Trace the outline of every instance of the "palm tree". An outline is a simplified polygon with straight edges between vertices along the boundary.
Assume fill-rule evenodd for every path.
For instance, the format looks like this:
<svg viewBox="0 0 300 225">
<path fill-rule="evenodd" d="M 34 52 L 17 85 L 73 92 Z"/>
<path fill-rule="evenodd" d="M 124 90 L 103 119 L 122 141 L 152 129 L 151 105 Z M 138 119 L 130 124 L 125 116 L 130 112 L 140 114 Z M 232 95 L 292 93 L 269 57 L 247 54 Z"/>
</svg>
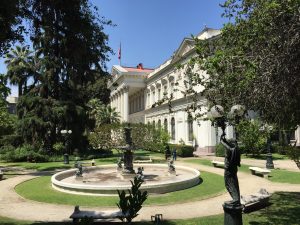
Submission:
<svg viewBox="0 0 300 225">
<path fill-rule="evenodd" d="M 101 102 L 100 100 L 96 99 L 91 99 L 88 104 L 89 109 L 90 107 L 89 113 L 90 119 L 92 119 L 95 121 L 96 125 L 96 127 L 98 127 L 103 124 L 107 124 L 118 123 L 120 122 L 120 116 L 118 112 L 116 112 L 116 108 L 112 108 L 110 105 L 106 105 Z"/>
<path fill-rule="evenodd" d="M 116 112 L 116 108 L 113 108 L 109 105 L 101 107 L 100 111 L 98 112 L 96 120 L 99 123 L 96 125 L 106 124 L 119 123 L 120 121 L 120 117 L 118 112 Z"/>
<path fill-rule="evenodd" d="M 19 96 L 22 96 L 26 91 L 27 86 L 27 82 L 29 78 L 31 72 L 30 72 L 32 67 L 31 64 L 33 58 L 32 55 L 32 51 L 28 50 L 28 46 L 16 46 L 16 48 L 11 50 L 5 57 L 6 58 L 5 63 L 6 65 L 7 63 L 7 72 L 6 76 L 10 79 L 10 84 L 17 85 L 18 85 L 18 90 Z"/>
</svg>

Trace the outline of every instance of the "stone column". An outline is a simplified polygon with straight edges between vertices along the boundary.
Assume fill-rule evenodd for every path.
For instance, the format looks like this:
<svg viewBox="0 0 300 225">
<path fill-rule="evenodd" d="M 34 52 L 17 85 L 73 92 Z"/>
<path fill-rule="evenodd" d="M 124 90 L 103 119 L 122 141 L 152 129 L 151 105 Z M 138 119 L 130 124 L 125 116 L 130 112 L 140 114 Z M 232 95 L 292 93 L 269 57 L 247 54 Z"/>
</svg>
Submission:
<svg viewBox="0 0 300 225">
<path fill-rule="evenodd" d="M 148 94 L 147 89 L 145 89 L 144 93 L 144 97 L 143 102 L 144 100 L 143 105 L 143 110 L 145 110 L 147 106 L 147 92 Z"/>
<path fill-rule="evenodd" d="M 123 94 L 123 90 L 121 90 L 120 93 L 120 107 L 121 121 L 124 121 L 124 117 L 123 113 L 124 109 L 123 111 L 124 101 Z"/>
<path fill-rule="evenodd" d="M 129 88 L 127 85 L 125 88 L 124 86 L 123 95 L 123 118 L 124 122 L 129 122 L 129 107 L 128 109 L 129 105 L 128 103 L 129 99 L 128 92 L 129 92 Z"/>
<path fill-rule="evenodd" d="M 168 92 L 167 97 L 170 97 L 171 94 L 170 85 L 169 77 L 167 77 L 167 94 Z"/>
<path fill-rule="evenodd" d="M 117 106 L 118 104 L 118 111 L 120 116 L 120 120 L 122 120 L 121 109 L 121 94 L 119 91 L 117 97 L 118 95 L 117 99 L 119 100 L 117 100 L 118 102 Z"/>
<path fill-rule="evenodd" d="M 150 87 L 149 92 L 149 96 L 147 108 L 151 108 L 152 96 L 152 91 Z"/>
</svg>

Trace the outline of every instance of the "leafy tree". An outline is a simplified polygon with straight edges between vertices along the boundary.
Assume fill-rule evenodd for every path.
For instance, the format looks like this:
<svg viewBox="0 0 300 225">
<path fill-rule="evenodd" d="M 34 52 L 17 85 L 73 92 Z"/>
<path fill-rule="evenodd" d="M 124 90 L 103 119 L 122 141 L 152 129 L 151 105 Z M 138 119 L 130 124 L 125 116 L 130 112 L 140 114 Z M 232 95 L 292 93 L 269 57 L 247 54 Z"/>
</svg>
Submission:
<svg viewBox="0 0 300 225">
<path fill-rule="evenodd" d="M 8 95 L 9 95 L 10 91 L 10 89 L 6 86 L 7 82 L 7 79 L 5 75 L 1 74 L 0 75 L 0 106 L 3 106 L 5 104 L 5 100 Z"/>
<path fill-rule="evenodd" d="M 23 33 L 25 32 L 25 28 L 22 23 L 22 19 L 30 16 L 30 12 L 28 9 L 29 5 L 29 1 L 25 0 L 11 0 L 7 1 L 2 1 L 0 5 L 0 28 L 1 32 L 0 37 L 0 57 L 11 47 L 11 43 L 18 41 L 24 41 Z"/>
<path fill-rule="evenodd" d="M 6 54 L 5 58 L 6 58 L 5 62 L 7 65 L 7 76 L 9 79 L 11 84 L 16 85 L 18 85 L 18 96 L 21 97 L 27 90 L 27 82 L 29 78 L 31 73 L 32 63 L 33 58 L 32 55 L 32 51 L 29 50 L 27 46 L 16 46 L 16 48 L 11 50 L 10 52 Z"/>
<path fill-rule="evenodd" d="M 120 118 L 119 113 L 115 111 L 116 109 L 111 107 L 110 105 L 105 105 L 98 99 L 91 99 L 88 103 L 89 108 L 90 108 L 89 112 L 90 118 L 91 119 L 94 121 L 95 121 L 95 126 L 98 127 L 99 127 L 104 124 L 109 124 L 120 123 Z"/>
<path fill-rule="evenodd" d="M 238 124 L 237 129 L 239 136 L 239 141 L 241 141 L 245 149 L 245 153 L 247 154 L 258 155 L 264 151 L 266 145 L 267 139 L 270 135 L 267 131 L 259 129 L 261 128 L 261 124 L 259 121 L 255 120 L 252 121 L 248 120 L 243 120 Z"/>
<path fill-rule="evenodd" d="M 229 23 L 225 24 L 219 37 L 202 41 L 196 39 L 196 45 L 197 57 L 192 59 L 187 74 L 189 78 L 189 83 L 194 87 L 201 84 L 204 88 L 201 92 L 190 92 L 199 98 L 199 94 L 206 97 L 210 104 L 219 104 L 223 106 L 225 111 L 229 111 L 230 107 L 235 104 L 244 104 L 248 109 L 252 109 L 259 113 L 261 118 L 270 124 L 276 124 L 280 127 L 290 128 L 300 124 L 300 59 L 299 55 L 300 39 L 299 33 L 300 27 L 299 0 L 292 1 L 288 0 L 227 0 L 222 6 L 224 10 L 223 16 L 229 18 Z M 196 111 L 201 103 L 197 102 L 190 108 Z M 201 73 L 198 69 L 206 71 L 208 75 Z"/>
<path fill-rule="evenodd" d="M 6 86 L 7 81 L 6 77 L 2 74 L 0 74 L 0 137 L 4 135 L 7 135 L 13 133 L 14 131 L 16 120 L 15 116 L 8 113 L 8 109 L 6 99 L 10 91 Z"/>
<path fill-rule="evenodd" d="M 112 23 L 100 18 L 96 9 L 86 0 L 72 0 L 67 3 L 58 0 L 30 0 L 32 16 L 31 14 L 32 27 L 31 38 L 35 52 L 33 81 L 29 88 L 28 92 L 20 100 L 18 107 L 18 112 L 21 119 L 18 124 L 19 131 L 28 143 L 40 145 L 51 145 L 63 139 L 58 131 L 65 129 L 74 131 L 70 134 L 71 142 L 71 148 L 86 149 L 87 141 L 84 134 L 87 128 L 88 115 L 84 112 L 88 109 L 87 103 L 90 99 L 91 95 L 103 97 L 102 101 L 107 102 L 107 95 L 102 95 L 100 91 L 107 92 L 107 88 L 102 85 L 98 80 L 107 79 L 107 74 L 105 64 L 108 59 L 108 54 L 112 51 L 107 45 L 108 36 L 103 31 L 104 25 L 108 25 Z M 93 90 L 92 94 L 88 91 Z M 94 85 L 95 82 L 100 85 Z"/>
</svg>

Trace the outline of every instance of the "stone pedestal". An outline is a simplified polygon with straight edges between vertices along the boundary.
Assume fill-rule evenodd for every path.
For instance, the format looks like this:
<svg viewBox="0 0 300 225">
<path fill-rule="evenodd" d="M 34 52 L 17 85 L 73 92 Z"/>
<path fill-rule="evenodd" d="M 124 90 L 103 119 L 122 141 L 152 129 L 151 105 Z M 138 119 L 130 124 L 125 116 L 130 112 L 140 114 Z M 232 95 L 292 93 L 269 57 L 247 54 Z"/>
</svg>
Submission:
<svg viewBox="0 0 300 225">
<path fill-rule="evenodd" d="M 130 174 L 135 174 L 135 172 L 133 168 L 133 152 L 131 150 L 127 150 L 125 151 L 124 152 L 124 167 L 122 173 L 123 175 Z"/>
<path fill-rule="evenodd" d="M 274 169 L 274 165 L 273 160 L 272 153 L 267 153 L 266 158 L 267 159 L 266 162 L 266 168 L 269 169 Z"/>
<path fill-rule="evenodd" d="M 235 206 L 225 203 L 223 204 L 224 216 L 224 225 L 241 225 L 243 224 L 242 219 L 242 212 L 243 206 L 241 205 Z"/>
</svg>

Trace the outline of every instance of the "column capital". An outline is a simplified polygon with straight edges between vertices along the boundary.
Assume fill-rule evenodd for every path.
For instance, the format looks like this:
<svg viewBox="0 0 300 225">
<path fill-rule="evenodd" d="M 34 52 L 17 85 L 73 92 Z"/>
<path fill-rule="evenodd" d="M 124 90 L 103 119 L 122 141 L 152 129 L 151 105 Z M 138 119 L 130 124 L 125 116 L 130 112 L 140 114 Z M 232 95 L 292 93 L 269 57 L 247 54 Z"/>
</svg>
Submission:
<svg viewBox="0 0 300 225">
<path fill-rule="evenodd" d="M 122 88 L 123 92 L 128 92 L 129 90 L 129 86 L 127 85 Z"/>
</svg>

